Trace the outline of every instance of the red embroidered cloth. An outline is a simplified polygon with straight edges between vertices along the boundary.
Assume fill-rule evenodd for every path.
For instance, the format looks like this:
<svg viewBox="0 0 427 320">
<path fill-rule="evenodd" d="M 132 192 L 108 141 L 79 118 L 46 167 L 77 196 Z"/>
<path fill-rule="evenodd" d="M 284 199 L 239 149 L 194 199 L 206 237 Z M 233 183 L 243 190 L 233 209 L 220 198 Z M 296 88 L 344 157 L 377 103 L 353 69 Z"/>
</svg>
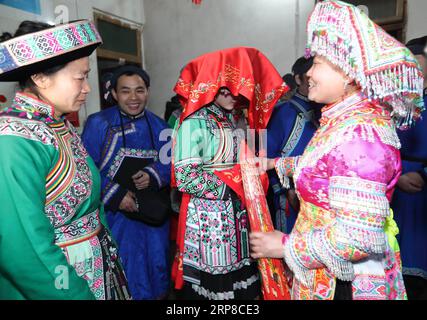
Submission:
<svg viewBox="0 0 427 320">
<path fill-rule="evenodd" d="M 256 166 L 246 160 L 253 159 L 254 157 L 251 151 L 247 148 L 246 144 L 242 142 L 240 153 L 240 158 L 241 162 L 240 166 L 246 205 L 252 232 L 271 232 L 275 230 L 272 222 L 267 203 L 264 189 Z M 262 290 L 264 300 L 290 300 L 289 286 L 286 278 L 284 264 L 282 259 L 262 258 L 258 260 L 258 267 L 262 281 Z"/>
<path fill-rule="evenodd" d="M 258 49 L 246 47 L 238 47 L 217 51 L 200 56 L 189 63 L 182 71 L 174 90 L 180 96 L 184 109 L 180 120 L 181 122 L 187 117 L 207 104 L 212 102 L 221 87 L 227 87 L 234 96 L 242 95 L 249 100 L 249 106 L 248 119 L 250 128 L 259 129 L 265 128 L 269 120 L 275 104 L 280 97 L 289 90 L 280 75 L 270 61 Z"/>
</svg>

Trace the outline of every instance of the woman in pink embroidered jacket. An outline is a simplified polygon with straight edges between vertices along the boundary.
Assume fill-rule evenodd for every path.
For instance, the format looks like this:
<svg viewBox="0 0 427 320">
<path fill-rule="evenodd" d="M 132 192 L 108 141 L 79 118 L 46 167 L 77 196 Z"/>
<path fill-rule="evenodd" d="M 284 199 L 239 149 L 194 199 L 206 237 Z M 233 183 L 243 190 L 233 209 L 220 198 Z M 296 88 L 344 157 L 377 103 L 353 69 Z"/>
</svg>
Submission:
<svg viewBox="0 0 427 320">
<path fill-rule="evenodd" d="M 275 168 L 285 188 L 289 176 L 293 177 L 301 204 L 299 215 L 294 228 L 288 236 L 278 231 L 270 233 L 252 233 L 250 237 L 252 258 L 269 257 L 283 258 L 292 273 L 292 299 L 407 299 L 402 277 L 399 252 L 392 241 L 396 232 L 389 206 L 393 191 L 401 172 L 400 143 L 396 133 L 396 126 L 406 126 L 419 116 L 422 106 L 419 99 L 422 95 L 422 74 L 411 52 L 377 26 L 363 13 L 355 7 L 339 1 L 324 1 L 317 5 L 308 22 L 308 54 L 315 56 L 314 64 L 308 73 L 310 85 L 309 99 L 326 105 L 322 110 L 321 125 L 301 157 L 268 159 L 268 169 Z"/>
</svg>

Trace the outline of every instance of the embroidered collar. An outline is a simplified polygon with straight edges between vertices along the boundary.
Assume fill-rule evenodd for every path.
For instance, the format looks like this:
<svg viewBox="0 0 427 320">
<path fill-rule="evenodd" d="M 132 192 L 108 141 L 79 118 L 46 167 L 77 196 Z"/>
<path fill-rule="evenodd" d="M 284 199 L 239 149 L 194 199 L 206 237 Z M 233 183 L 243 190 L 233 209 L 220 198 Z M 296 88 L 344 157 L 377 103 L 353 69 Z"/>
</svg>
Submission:
<svg viewBox="0 0 427 320">
<path fill-rule="evenodd" d="M 38 119 L 48 123 L 61 122 L 63 121 L 63 118 L 59 119 L 55 119 L 54 114 L 54 107 L 51 105 L 30 95 L 23 92 L 17 92 L 11 106 L 3 112 L 11 114 L 13 113 L 18 114 L 18 117 L 32 119 Z"/>
<path fill-rule="evenodd" d="M 332 104 L 327 105 L 322 108 L 322 116 L 320 120 L 321 127 L 328 122 L 333 119 L 335 119 L 353 109 L 357 109 L 361 102 L 368 99 L 359 91 L 348 96 L 343 100 L 339 102 Z"/>
<path fill-rule="evenodd" d="M 316 108 L 317 104 L 309 100 L 308 99 L 308 98 L 300 94 L 295 94 L 289 101 L 291 104 L 293 100 L 296 103 L 306 111 L 304 112 L 312 112 L 316 110 L 314 109 L 319 109 L 320 112 L 321 107 Z"/>
<path fill-rule="evenodd" d="M 297 90 L 293 96 L 294 97 L 296 97 L 304 101 L 309 103 L 312 102 L 308 99 L 309 98 L 299 93 L 298 92 Z"/>
<path fill-rule="evenodd" d="M 213 113 L 219 118 L 221 119 L 221 118 L 229 120 L 231 120 L 231 119 L 233 115 L 232 111 L 228 111 L 223 108 L 219 106 L 214 103 L 212 103 L 209 107 L 208 105 L 208 110 L 209 110 Z"/>
<path fill-rule="evenodd" d="M 121 106 L 118 106 L 121 116 L 122 115 L 127 118 L 131 119 L 132 120 L 136 120 L 144 117 L 145 113 L 145 107 L 144 109 L 140 114 L 133 116 L 126 113 L 119 107 Z"/>
</svg>

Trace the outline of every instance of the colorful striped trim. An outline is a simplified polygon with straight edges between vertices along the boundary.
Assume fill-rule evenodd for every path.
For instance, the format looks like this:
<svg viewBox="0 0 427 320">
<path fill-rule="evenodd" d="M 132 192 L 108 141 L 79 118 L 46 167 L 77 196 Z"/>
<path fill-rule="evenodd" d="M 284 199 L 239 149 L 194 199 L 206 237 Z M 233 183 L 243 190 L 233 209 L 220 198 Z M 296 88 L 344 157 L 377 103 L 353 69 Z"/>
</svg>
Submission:
<svg viewBox="0 0 427 320">
<path fill-rule="evenodd" d="M 98 234 L 102 227 L 99 218 L 99 209 L 74 221 L 71 224 L 62 226 L 54 230 L 55 236 L 55 244 L 61 247 L 64 247 L 76 244 L 87 240 L 93 237 Z"/>
<path fill-rule="evenodd" d="M 98 32 L 93 23 L 86 20 L 81 20 L 71 23 L 62 25 L 37 32 L 17 37 L 4 42 L 0 44 L 0 75 L 22 67 L 30 65 L 93 45 L 102 43 L 102 40 Z"/>
</svg>

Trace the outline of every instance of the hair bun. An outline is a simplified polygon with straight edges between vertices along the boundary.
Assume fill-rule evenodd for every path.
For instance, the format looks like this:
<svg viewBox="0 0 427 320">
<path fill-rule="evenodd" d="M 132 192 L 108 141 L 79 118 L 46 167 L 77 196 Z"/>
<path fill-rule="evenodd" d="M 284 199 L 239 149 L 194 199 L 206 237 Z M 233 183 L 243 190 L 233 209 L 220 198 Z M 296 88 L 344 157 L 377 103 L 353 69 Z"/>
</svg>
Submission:
<svg viewBox="0 0 427 320">
<path fill-rule="evenodd" d="M 14 37 L 16 37 L 31 33 L 40 31 L 54 27 L 54 26 L 43 22 L 26 20 L 21 22 L 17 30 L 14 35 Z"/>
<path fill-rule="evenodd" d="M 0 42 L 3 42 L 8 40 L 12 38 L 12 34 L 8 33 L 9 32 L 5 32 L 1 35 L 0 36 Z"/>
</svg>

